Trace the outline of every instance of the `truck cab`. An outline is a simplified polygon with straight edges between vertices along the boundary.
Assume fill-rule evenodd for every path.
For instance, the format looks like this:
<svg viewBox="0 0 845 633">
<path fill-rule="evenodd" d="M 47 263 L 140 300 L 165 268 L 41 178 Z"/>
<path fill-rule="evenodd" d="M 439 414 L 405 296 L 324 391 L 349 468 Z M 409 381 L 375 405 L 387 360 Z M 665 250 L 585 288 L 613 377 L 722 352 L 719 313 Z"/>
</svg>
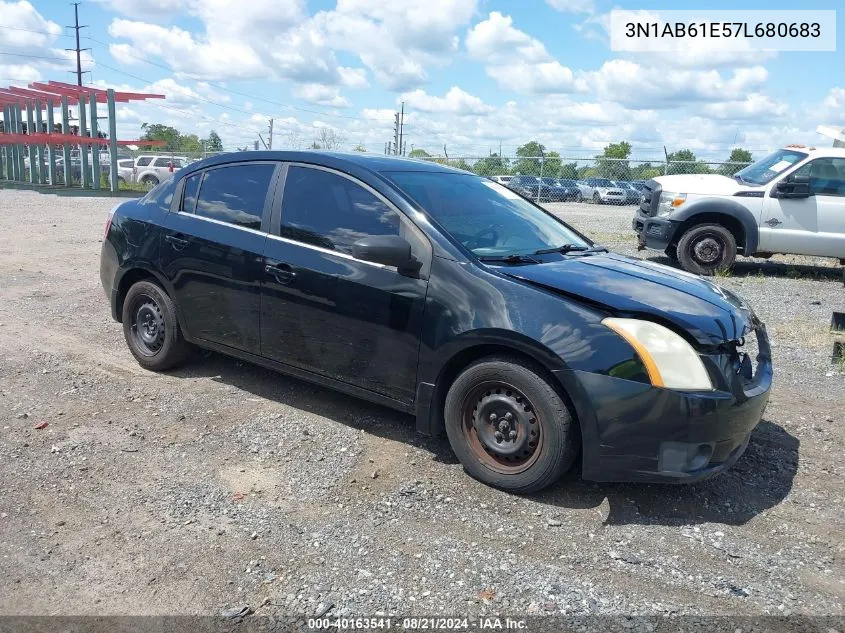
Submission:
<svg viewBox="0 0 845 633">
<path fill-rule="evenodd" d="M 738 255 L 764 257 L 777 253 L 837 258 L 845 264 L 845 147 L 817 148 L 790 144 L 749 165 L 731 176 L 712 174 L 671 175 L 654 178 L 645 184 L 632 224 L 640 247 L 663 251 L 686 270 L 699 274 L 713 274 L 716 270 L 730 268 Z"/>
</svg>

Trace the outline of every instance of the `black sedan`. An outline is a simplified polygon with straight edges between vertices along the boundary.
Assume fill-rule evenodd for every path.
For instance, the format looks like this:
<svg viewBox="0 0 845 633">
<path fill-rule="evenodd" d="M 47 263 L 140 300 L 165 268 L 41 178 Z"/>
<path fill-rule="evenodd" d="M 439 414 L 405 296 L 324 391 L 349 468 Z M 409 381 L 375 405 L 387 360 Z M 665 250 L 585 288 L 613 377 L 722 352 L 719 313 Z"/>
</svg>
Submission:
<svg viewBox="0 0 845 633">
<path fill-rule="evenodd" d="M 313 152 L 246 152 L 220 155 L 189 165 L 136 201 L 124 201 L 108 216 L 99 271 L 114 320 L 121 322 L 128 347 L 142 367 L 161 372 L 184 362 L 193 346 L 214 350 L 413 414 L 420 433 L 445 433 L 465 469 L 479 481 L 524 494 L 552 484 L 573 465 L 580 452 L 584 478 L 605 481 L 695 481 L 729 467 L 743 452 L 767 402 L 773 376 L 765 327 L 741 298 L 701 278 L 607 251 L 530 201 L 491 180 L 436 164 L 375 155 Z M 753 359 L 745 351 L 755 337 L 759 352 Z"/>
</svg>

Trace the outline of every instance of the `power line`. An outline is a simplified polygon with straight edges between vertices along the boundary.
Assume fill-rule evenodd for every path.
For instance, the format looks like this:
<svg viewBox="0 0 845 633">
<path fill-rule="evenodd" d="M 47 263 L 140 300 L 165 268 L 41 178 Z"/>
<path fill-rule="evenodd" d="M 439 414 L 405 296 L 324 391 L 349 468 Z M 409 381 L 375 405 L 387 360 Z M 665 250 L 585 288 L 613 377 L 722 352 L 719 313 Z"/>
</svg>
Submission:
<svg viewBox="0 0 845 633">
<path fill-rule="evenodd" d="M 81 87 L 82 85 L 82 75 L 83 73 L 81 65 L 81 52 L 84 50 L 91 50 L 89 49 L 80 49 L 80 34 L 79 32 L 81 28 L 87 28 L 87 25 L 80 26 L 79 22 L 78 7 L 81 2 L 73 2 L 74 9 L 75 25 L 66 27 L 67 28 L 73 28 L 75 31 L 75 37 L 76 45 L 75 49 L 65 49 L 69 51 L 75 51 L 76 55 L 76 65 L 77 85 Z"/>
<path fill-rule="evenodd" d="M 0 51 L 0 55 L 12 56 L 29 58 L 36 59 L 51 60 L 68 61 L 67 58 L 60 57 L 56 56 L 43 56 L 35 55 L 20 53 L 8 52 L 4 52 Z"/>
</svg>

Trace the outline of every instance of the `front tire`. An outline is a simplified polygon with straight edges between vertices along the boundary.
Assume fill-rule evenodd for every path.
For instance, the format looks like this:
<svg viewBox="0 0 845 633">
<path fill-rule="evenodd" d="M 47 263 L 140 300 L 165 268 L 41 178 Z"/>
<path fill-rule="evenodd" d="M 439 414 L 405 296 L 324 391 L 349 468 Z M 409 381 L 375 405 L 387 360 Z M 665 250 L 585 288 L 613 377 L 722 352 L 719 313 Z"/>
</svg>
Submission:
<svg viewBox="0 0 845 633">
<path fill-rule="evenodd" d="M 735 262 L 737 251 L 737 246 L 735 238 L 729 230 L 718 224 L 701 224 L 689 228 L 681 237 L 677 246 L 677 257 L 683 269 L 701 275 L 713 275 L 716 271 L 729 269 Z"/>
<path fill-rule="evenodd" d="M 470 476 L 488 485 L 517 494 L 525 494 L 540 490 L 556 482 L 572 465 L 576 456 L 576 425 L 560 395 L 543 375 L 542 370 L 518 359 L 501 356 L 494 356 L 479 360 L 467 368 L 455 379 L 446 396 L 444 412 L 446 430 L 452 449 Z"/>
<path fill-rule="evenodd" d="M 134 284 L 128 291 L 123 304 L 122 317 L 124 335 L 129 349 L 140 365 L 146 369 L 154 371 L 161 371 L 172 368 L 183 361 L 190 351 L 190 347 L 183 337 L 176 315 L 175 304 L 159 285 L 149 281 L 141 281 Z"/>
<path fill-rule="evenodd" d="M 595 192 L 592 197 L 592 202 L 595 204 L 601 204 L 601 198 L 599 193 Z"/>
</svg>

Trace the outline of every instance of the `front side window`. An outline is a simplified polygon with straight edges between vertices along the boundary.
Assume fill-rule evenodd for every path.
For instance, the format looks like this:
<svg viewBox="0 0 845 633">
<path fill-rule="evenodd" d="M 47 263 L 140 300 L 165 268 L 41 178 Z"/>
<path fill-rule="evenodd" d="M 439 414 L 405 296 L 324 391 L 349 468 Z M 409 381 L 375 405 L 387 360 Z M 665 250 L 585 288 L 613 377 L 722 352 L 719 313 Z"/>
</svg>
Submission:
<svg viewBox="0 0 845 633">
<path fill-rule="evenodd" d="M 816 159 L 802 166 L 795 172 L 795 176 L 809 176 L 809 190 L 811 195 L 845 196 L 845 158 L 834 158 L 830 157 Z"/>
<path fill-rule="evenodd" d="M 777 176 L 807 157 L 806 153 L 788 149 L 780 149 L 762 159 L 751 164 L 736 173 L 734 177 L 739 183 L 754 185 L 763 185 L 768 183 Z"/>
<path fill-rule="evenodd" d="M 196 215 L 255 230 L 260 230 L 265 202 L 274 171 L 275 165 L 267 163 L 234 165 L 212 169 L 204 173 L 199 189 L 194 211 Z"/>
<path fill-rule="evenodd" d="M 399 215 L 366 189 L 347 178 L 325 170 L 296 166 L 290 166 L 286 177 L 283 197 L 280 233 L 282 237 L 349 254 L 355 241 L 367 236 L 403 235 Z"/>
<path fill-rule="evenodd" d="M 461 244 L 478 256 L 530 255 L 539 250 L 571 245 L 585 248 L 590 245 L 557 219 L 503 186 L 478 176 L 467 174 L 416 171 L 412 172 L 390 172 L 385 174 Z"/>
</svg>

